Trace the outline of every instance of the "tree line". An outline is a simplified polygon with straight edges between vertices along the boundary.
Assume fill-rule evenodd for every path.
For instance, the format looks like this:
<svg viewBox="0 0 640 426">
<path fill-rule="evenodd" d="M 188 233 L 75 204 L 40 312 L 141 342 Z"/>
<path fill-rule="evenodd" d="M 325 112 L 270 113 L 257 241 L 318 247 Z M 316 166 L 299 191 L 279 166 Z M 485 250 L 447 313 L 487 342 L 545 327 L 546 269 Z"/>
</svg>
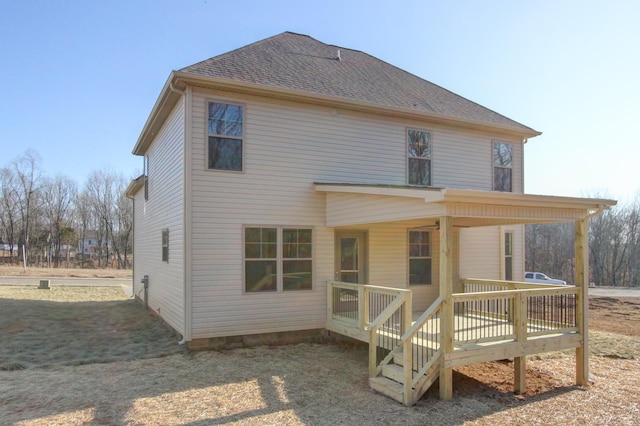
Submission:
<svg viewBox="0 0 640 426">
<path fill-rule="evenodd" d="M 590 281 L 597 285 L 639 287 L 640 283 L 640 192 L 633 201 L 626 204 L 619 204 L 590 219 L 589 224 L 589 251 Z M 539 271 L 551 276 L 565 280 L 570 283 L 574 283 L 574 223 L 556 223 L 554 224 L 538 224 L 526 225 L 525 238 L 525 267 L 527 271 Z"/>
<path fill-rule="evenodd" d="M 42 171 L 42 162 L 37 150 L 27 150 L 24 154 L 16 158 L 0 169 L 0 240 L 3 261 L 22 264 L 26 267 L 35 264 L 59 267 L 63 264 L 76 267 L 90 264 L 101 267 L 129 268 L 131 262 L 133 219 L 133 202 L 124 195 L 128 180 L 121 175 L 108 170 L 96 170 L 88 176 L 82 187 L 65 175 L 45 176 Z M 92 241 L 92 253 L 85 253 L 85 244 L 89 237 Z"/>
</svg>

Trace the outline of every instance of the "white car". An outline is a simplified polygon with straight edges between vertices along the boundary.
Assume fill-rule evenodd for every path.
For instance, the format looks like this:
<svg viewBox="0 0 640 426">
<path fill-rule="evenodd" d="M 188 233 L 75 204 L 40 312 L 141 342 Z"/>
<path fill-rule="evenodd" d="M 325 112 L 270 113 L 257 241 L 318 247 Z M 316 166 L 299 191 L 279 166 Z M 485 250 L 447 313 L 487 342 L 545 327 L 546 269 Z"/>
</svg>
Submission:
<svg viewBox="0 0 640 426">
<path fill-rule="evenodd" d="M 544 274 L 539 272 L 525 272 L 525 282 L 538 283 L 542 284 L 546 284 L 567 285 L 566 281 L 551 278 Z"/>
</svg>

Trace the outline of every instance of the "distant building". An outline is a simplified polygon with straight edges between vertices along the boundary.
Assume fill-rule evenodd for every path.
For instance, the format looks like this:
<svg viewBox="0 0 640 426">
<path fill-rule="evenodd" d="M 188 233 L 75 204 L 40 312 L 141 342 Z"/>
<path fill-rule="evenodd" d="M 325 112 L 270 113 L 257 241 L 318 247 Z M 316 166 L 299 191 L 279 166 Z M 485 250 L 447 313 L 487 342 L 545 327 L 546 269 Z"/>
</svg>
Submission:
<svg viewBox="0 0 640 426">
<path fill-rule="evenodd" d="M 78 254 L 82 253 L 85 259 L 94 259 L 99 257 L 102 252 L 106 251 L 110 247 L 107 241 L 103 239 L 101 240 L 99 239 L 97 231 L 93 230 L 89 230 L 84 232 L 83 238 L 78 240 Z"/>
</svg>

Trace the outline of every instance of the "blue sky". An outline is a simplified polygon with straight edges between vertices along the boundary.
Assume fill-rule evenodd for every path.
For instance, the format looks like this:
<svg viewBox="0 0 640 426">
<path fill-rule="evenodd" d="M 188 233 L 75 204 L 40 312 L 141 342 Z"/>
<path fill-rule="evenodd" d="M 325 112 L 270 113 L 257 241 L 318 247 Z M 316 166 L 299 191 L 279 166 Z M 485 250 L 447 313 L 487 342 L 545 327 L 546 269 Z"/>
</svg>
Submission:
<svg viewBox="0 0 640 426">
<path fill-rule="evenodd" d="M 0 74 L 3 83 L 0 107 L 0 167 L 31 148 L 41 153 L 45 175 L 66 174 L 82 185 L 92 170 L 108 168 L 129 178 L 141 171 L 142 160 L 130 152 L 170 71 L 285 31 L 307 34 L 323 42 L 364 51 L 544 133 L 530 140 L 525 147 L 525 190 L 529 193 L 577 196 L 598 193 L 629 201 L 640 189 L 640 172 L 636 164 L 640 159 L 640 1 L 428 1 L 244 1 L 192 0 L 64 1 L 0 0 Z"/>
</svg>

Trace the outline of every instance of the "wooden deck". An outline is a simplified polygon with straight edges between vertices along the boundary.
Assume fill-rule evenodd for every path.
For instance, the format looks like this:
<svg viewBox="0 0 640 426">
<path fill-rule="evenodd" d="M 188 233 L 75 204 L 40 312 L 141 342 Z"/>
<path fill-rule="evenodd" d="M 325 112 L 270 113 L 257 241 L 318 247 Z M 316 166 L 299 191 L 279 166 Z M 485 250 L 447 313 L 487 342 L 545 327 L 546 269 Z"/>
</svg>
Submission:
<svg viewBox="0 0 640 426">
<path fill-rule="evenodd" d="M 438 298 L 426 312 L 411 312 L 411 292 L 407 290 L 333 282 L 329 283 L 328 297 L 329 307 L 327 329 L 369 343 L 369 363 L 370 383 L 373 388 L 407 405 L 414 404 L 436 379 L 453 367 L 495 360 L 511 358 L 515 360 L 516 376 L 515 391 L 524 389 L 524 368 L 526 356 L 538 353 L 584 347 L 584 336 L 579 333 L 577 314 L 578 288 L 568 286 L 547 286 L 508 282 L 477 280 L 464 280 L 465 293 L 451 294 L 451 316 L 444 315 L 444 298 Z"/>
</svg>

